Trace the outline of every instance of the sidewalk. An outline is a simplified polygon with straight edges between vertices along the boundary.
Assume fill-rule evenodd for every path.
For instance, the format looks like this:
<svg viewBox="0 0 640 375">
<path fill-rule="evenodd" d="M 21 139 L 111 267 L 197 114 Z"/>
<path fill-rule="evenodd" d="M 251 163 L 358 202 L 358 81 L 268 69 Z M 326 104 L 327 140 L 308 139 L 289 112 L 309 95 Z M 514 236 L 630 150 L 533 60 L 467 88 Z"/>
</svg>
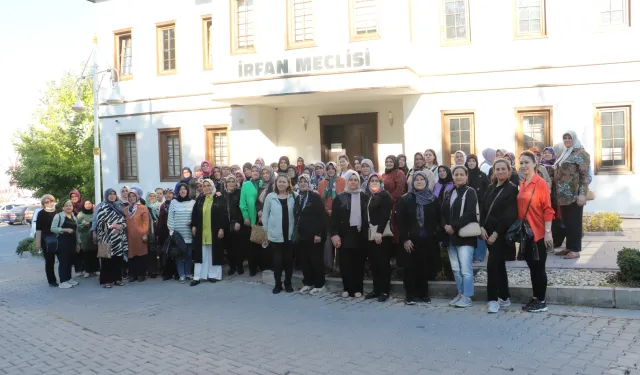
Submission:
<svg viewBox="0 0 640 375">
<path fill-rule="evenodd" d="M 618 251 L 625 247 L 634 248 L 640 248 L 640 219 L 624 219 L 622 226 L 624 232 L 624 236 L 594 236 L 586 234 L 583 239 L 583 247 L 580 258 L 576 259 L 566 260 L 561 256 L 556 256 L 552 254 L 548 254 L 546 265 L 547 269 L 583 269 L 604 270 L 609 271 L 618 269 L 616 262 Z M 506 263 L 508 268 L 527 268 L 526 262 L 522 261 L 511 261 Z M 482 263 L 474 264 L 474 267 L 486 268 L 486 261 Z"/>
</svg>

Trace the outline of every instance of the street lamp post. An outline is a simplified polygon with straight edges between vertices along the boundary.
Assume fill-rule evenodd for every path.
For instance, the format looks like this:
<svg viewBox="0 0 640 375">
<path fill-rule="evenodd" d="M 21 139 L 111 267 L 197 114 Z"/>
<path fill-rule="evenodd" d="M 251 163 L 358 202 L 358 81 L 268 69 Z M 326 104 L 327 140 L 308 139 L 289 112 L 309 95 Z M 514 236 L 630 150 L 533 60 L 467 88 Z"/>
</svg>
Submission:
<svg viewBox="0 0 640 375">
<path fill-rule="evenodd" d="M 110 68 L 98 72 L 98 62 L 97 57 L 98 53 L 97 38 L 93 38 L 93 50 L 91 55 L 92 61 L 92 66 L 90 74 L 79 77 L 76 81 L 76 88 L 77 102 L 71 107 L 76 113 L 83 113 L 86 109 L 80 98 L 77 88 L 80 81 L 88 78 L 92 79 L 94 127 L 94 148 L 93 150 L 94 164 L 95 204 L 100 203 L 102 194 L 101 185 L 101 156 L 98 111 L 98 92 L 99 88 L 98 79 L 99 75 L 108 73 L 111 77 L 112 92 L 106 103 L 113 105 L 123 104 L 123 100 L 119 96 L 117 92 L 119 81 L 119 73 L 116 69 Z M 115 79 L 112 77 L 115 72 Z"/>
</svg>

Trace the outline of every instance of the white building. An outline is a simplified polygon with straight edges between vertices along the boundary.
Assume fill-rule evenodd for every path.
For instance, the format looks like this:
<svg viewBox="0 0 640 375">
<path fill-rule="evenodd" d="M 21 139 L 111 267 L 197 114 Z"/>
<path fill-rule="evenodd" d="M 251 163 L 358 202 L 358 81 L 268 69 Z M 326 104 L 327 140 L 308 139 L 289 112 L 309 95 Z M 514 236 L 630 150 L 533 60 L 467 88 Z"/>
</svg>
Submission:
<svg viewBox="0 0 640 375">
<path fill-rule="evenodd" d="M 268 163 L 283 155 L 311 162 L 333 158 L 339 153 L 369 156 L 381 167 L 387 154 L 405 153 L 411 161 L 414 153 L 431 147 L 448 165 L 451 153 L 459 148 L 478 154 L 485 148 L 505 148 L 516 153 L 532 146 L 559 143 L 565 130 L 574 129 L 592 157 L 593 188 L 598 198 L 586 206 L 588 211 L 616 211 L 629 215 L 640 215 L 640 195 L 631 193 L 640 181 L 633 168 L 636 162 L 633 118 L 638 116 L 640 93 L 640 30 L 633 20 L 640 19 L 640 0 L 152 0 L 95 0 L 99 19 L 97 27 L 102 54 L 110 56 L 122 74 L 121 91 L 126 104 L 115 107 L 101 106 L 102 152 L 104 187 L 139 184 L 145 191 L 158 186 L 174 186 L 182 166 L 192 167 L 207 158 L 217 164 L 241 164 L 262 155 Z"/>
</svg>

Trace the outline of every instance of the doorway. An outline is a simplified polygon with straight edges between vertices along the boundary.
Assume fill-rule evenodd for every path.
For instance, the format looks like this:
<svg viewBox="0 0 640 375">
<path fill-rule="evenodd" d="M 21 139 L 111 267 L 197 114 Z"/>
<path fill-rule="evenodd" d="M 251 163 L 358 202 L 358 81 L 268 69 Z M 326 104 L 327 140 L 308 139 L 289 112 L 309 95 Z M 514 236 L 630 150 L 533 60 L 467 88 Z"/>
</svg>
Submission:
<svg viewBox="0 0 640 375">
<path fill-rule="evenodd" d="M 377 138 L 377 113 L 362 113 L 358 114 L 351 114 L 319 116 L 320 122 L 321 146 L 323 161 L 332 161 L 337 162 L 339 155 L 348 155 L 352 166 L 355 156 L 360 156 L 373 161 L 375 170 L 378 171 L 377 160 L 377 147 L 378 143 Z"/>
</svg>

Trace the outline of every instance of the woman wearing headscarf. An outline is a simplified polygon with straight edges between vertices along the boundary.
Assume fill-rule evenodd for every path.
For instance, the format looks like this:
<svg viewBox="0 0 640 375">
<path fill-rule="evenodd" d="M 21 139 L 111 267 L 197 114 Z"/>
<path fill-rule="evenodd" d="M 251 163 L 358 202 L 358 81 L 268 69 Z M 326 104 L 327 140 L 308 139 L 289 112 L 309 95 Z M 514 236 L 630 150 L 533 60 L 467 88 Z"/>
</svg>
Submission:
<svg viewBox="0 0 640 375">
<path fill-rule="evenodd" d="M 93 222 L 93 214 L 94 212 L 93 205 L 90 199 L 85 199 L 83 202 L 83 208 L 77 216 L 79 240 L 81 247 L 81 251 L 78 255 L 82 254 L 84 263 L 84 277 L 96 276 L 96 272 L 98 272 L 100 266 L 97 256 L 97 246 L 94 242 L 91 235 L 91 229 Z"/>
<path fill-rule="evenodd" d="M 395 214 L 398 200 L 400 199 L 405 192 L 406 184 L 406 176 L 403 171 L 399 169 L 398 159 L 394 155 L 390 155 L 385 158 L 385 172 L 382 176 L 384 189 L 390 193 L 393 200 L 393 204 L 391 220 L 391 228 L 394 234 L 394 243 L 398 243 L 399 239 L 398 233 L 395 221 Z"/>
<path fill-rule="evenodd" d="M 247 162 L 243 164 L 242 171 L 244 176 L 244 180 L 246 181 L 250 181 L 251 179 L 251 170 L 253 165 L 252 164 Z"/>
<path fill-rule="evenodd" d="M 563 133 L 563 141 L 565 149 L 554 164 L 555 169 L 554 180 L 556 187 L 555 196 L 557 205 L 560 209 L 563 222 L 566 229 L 566 249 L 558 251 L 555 255 L 563 255 L 565 259 L 579 259 L 582 248 L 582 226 L 583 210 L 586 203 L 586 195 L 589 190 L 590 176 L 589 172 L 590 156 L 585 150 L 574 131 L 570 130 Z"/>
<path fill-rule="evenodd" d="M 159 272 L 159 267 L 158 263 L 159 259 L 158 252 L 158 245 L 156 233 L 159 216 L 160 203 L 158 201 L 156 191 L 152 191 L 147 194 L 145 205 L 149 212 L 150 223 L 149 224 L 149 234 L 147 243 L 148 247 L 147 267 L 148 273 L 151 278 L 156 278 Z M 160 243 L 161 246 L 164 243 Z"/>
<path fill-rule="evenodd" d="M 216 194 L 214 181 L 206 178 L 203 182 L 204 194 L 197 199 L 193 208 L 190 226 L 192 231 L 193 239 L 193 260 L 195 265 L 194 276 L 190 286 L 197 286 L 202 278 L 213 283 L 222 280 L 222 266 L 224 258 L 224 249 L 223 240 L 225 232 L 229 230 L 230 224 L 225 196 Z"/>
<path fill-rule="evenodd" d="M 212 172 L 211 165 L 210 161 L 206 160 L 203 160 L 201 164 L 202 175 L 203 179 L 206 178 L 211 178 L 212 176 Z"/>
<path fill-rule="evenodd" d="M 111 288 L 113 283 L 119 286 L 125 285 L 122 281 L 122 265 L 124 252 L 128 250 L 128 243 L 126 231 L 127 225 L 125 215 L 121 205 L 117 204 L 118 198 L 117 194 L 114 190 L 109 188 L 104 192 L 105 201 L 98 212 L 96 220 L 96 230 L 98 246 L 106 243 L 109 247 L 109 258 L 101 258 L 100 279 L 100 284 L 105 288 Z"/>
<path fill-rule="evenodd" d="M 169 208 L 174 198 L 173 189 L 165 189 L 164 192 L 165 201 L 160 205 L 157 226 L 156 228 L 157 244 L 162 247 L 169 236 L 168 222 Z M 160 258 L 160 263 L 162 267 L 162 273 L 164 281 L 172 279 L 175 277 L 179 277 L 177 270 L 176 260 L 168 255 L 163 253 L 162 251 L 157 251 Z"/>
<path fill-rule="evenodd" d="M 405 176 L 408 176 L 409 170 L 408 166 L 407 165 L 407 158 L 405 154 L 398 154 L 397 158 L 398 160 L 398 168 L 403 171 L 404 174 L 405 172 Z"/>
<path fill-rule="evenodd" d="M 240 195 L 240 208 L 244 222 L 244 226 L 248 228 L 245 241 L 248 251 L 248 263 L 251 277 L 255 276 L 259 268 L 263 270 L 262 252 L 262 248 L 260 244 L 256 244 L 249 241 L 251 228 L 258 224 L 257 207 L 258 195 L 263 182 L 260 176 L 262 166 L 257 164 L 252 166 L 250 179 L 243 184 Z"/>
<path fill-rule="evenodd" d="M 193 241 L 193 237 L 191 228 L 192 218 L 192 213 L 194 208 L 195 202 L 192 198 L 189 190 L 189 186 L 185 183 L 179 184 L 178 194 L 169 207 L 167 225 L 169 231 L 169 235 L 172 236 L 174 232 L 178 232 L 183 238 L 188 252 L 180 258 L 176 259 L 177 270 L 179 275 L 180 282 L 183 283 L 189 278 L 191 278 L 192 266 L 192 255 L 194 250 L 192 245 Z"/>
<path fill-rule="evenodd" d="M 555 151 L 553 147 L 545 147 L 542 152 L 542 156 L 540 162 L 540 164 L 546 168 L 550 176 L 554 176 L 553 175 L 555 171 L 553 167 L 556 161 L 556 155 Z"/>
<path fill-rule="evenodd" d="M 196 165 L 193 170 L 194 174 L 193 178 L 197 179 L 201 178 L 203 176 L 203 172 L 201 167 L 200 165 Z"/>
<path fill-rule="evenodd" d="M 83 208 L 83 204 L 82 197 L 78 190 L 76 189 L 75 189 L 70 192 L 69 197 L 72 203 L 73 207 L 73 211 L 74 215 L 78 215 L 82 210 Z"/>
<path fill-rule="evenodd" d="M 340 155 L 338 159 L 338 170 L 340 177 L 345 177 L 347 171 L 352 169 L 349 158 L 347 155 Z"/>
<path fill-rule="evenodd" d="M 241 171 L 240 165 L 234 164 L 230 166 L 230 174 L 234 175 L 235 176 L 237 171 Z"/>
<path fill-rule="evenodd" d="M 491 168 L 496 157 L 496 150 L 489 148 L 487 148 L 482 151 L 482 155 L 484 160 L 480 166 L 480 170 L 488 176 L 490 172 L 489 172 Z"/>
<path fill-rule="evenodd" d="M 326 168 L 325 163 L 321 162 L 317 162 L 314 166 L 314 174 L 312 177 L 312 185 L 318 188 L 321 181 L 325 178 Z M 322 196 L 323 194 L 318 189 L 318 193 Z"/>
<path fill-rule="evenodd" d="M 464 237 L 459 235 L 459 231 L 467 225 L 478 222 L 477 214 L 478 202 L 475 190 L 467 186 L 468 172 L 465 166 L 456 166 L 452 169 L 455 188 L 445 195 L 442 206 L 442 226 L 447 234 L 445 241 L 448 245 L 448 252 L 450 261 L 457 287 L 458 294 L 449 304 L 456 307 L 464 308 L 472 306 L 471 298 L 474 294 L 474 278 L 472 264 L 474 250 L 477 246 L 477 237 Z"/>
<path fill-rule="evenodd" d="M 435 185 L 433 191 L 434 195 L 442 202 L 445 194 L 454 188 L 453 179 L 451 171 L 448 166 L 442 165 L 438 167 L 438 180 Z"/>
<path fill-rule="evenodd" d="M 566 234 L 565 228 L 562 222 L 560 209 L 558 208 L 556 198 L 556 184 L 554 180 L 555 169 L 554 165 L 556 161 L 556 152 L 555 147 L 544 147 L 540 163 L 547 171 L 552 181 L 551 188 L 551 203 L 555 213 L 555 217 L 552 223 L 552 233 L 554 241 L 554 247 L 560 247 L 564 241 Z M 553 251 L 552 249 L 548 249 L 548 251 Z M 565 146 L 561 144 L 562 148 Z"/>
<path fill-rule="evenodd" d="M 277 174 L 282 174 L 286 176 L 287 174 L 288 168 L 290 165 L 290 161 L 288 157 L 286 156 L 281 156 L 279 159 L 278 163 Z"/>
<path fill-rule="evenodd" d="M 305 167 L 306 166 L 303 158 L 302 157 L 298 157 L 296 164 L 296 171 L 299 177 L 303 172 L 303 170 Z"/>
<path fill-rule="evenodd" d="M 73 203 L 68 199 L 63 206 L 63 211 L 54 216 L 51 226 L 51 232 L 57 236 L 57 249 L 56 253 L 59 265 L 58 270 L 60 281 L 59 288 L 66 289 L 78 285 L 78 282 L 72 279 L 72 268 L 77 251 L 80 249 L 79 236 L 77 230 L 77 220 L 73 212 Z"/>
<path fill-rule="evenodd" d="M 354 170 L 360 174 L 361 172 L 361 163 L 364 159 L 364 157 L 360 156 L 355 156 L 354 159 Z"/>
<path fill-rule="evenodd" d="M 343 298 L 352 297 L 361 298 L 363 291 L 364 266 L 366 259 L 366 244 L 369 224 L 367 218 L 367 208 L 369 197 L 360 188 L 360 181 L 356 171 L 351 170 L 346 173 L 347 185 L 343 193 L 333 200 L 331 212 L 331 239 L 333 246 L 339 250 L 340 271 L 343 283 Z"/>
<path fill-rule="evenodd" d="M 263 158 L 261 157 L 257 157 L 254 163 L 254 165 L 256 165 L 265 166 L 266 164 Z"/>
<path fill-rule="evenodd" d="M 374 165 L 372 161 L 369 159 L 364 159 L 361 163 L 361 169 L 360 176 L 361 184 L 361 188 L 365 193 L 369 194 L 368 187 L 368 180 L 371 175 L 371 174 L 375 173 Z"/>
<path fill-rule="evenodd" d="M 231 175 L 226 178 L 224 196 L 227 207 L 227 214 L 230 222 L 229 229 L 225 234 L 225 247 L 227 250 L 229 266 L 228 276 L 233 276 L 236 272 L 240 275 L 244 274 L 244 266 L 243 268 L 244 256 L 243 251 L 247 241 L 248 235 L 247 231 L 249 227 L 245 226 L 243 216 L 240 207 L 241 191 L 238 183 L 238 179 L 235 176 Z M 238 174 L 242 175 L 242 171 L 238 171 Z"/>
<path fill-rule="evenodd" d="M 235 177 L 238 191 L 240 190 L 245 180 L 245 176 L 243 172 L 241 170 L 237 170 L 233 175 Z"/>
<path fill-rule="evenodd" d="M 319 217 L 323 217 L 325 213 L 323 202 L 319 194 L 313 192 L 310 188 L 310 184 L 311 178 L 309 174 L 302 174 L 299 178 L 298 182 L 299 186 L 299 193 L 295 200 L 294 209 L 294 233 L 297 233 L 298 239 L 297 245 L 300 262 L 303 274 L 303 286 L 299 293 L 308 293 L 312 295 L 317 295 L 326 291 L 325 286 L 325 280 L 323 254 L 323 250 L 327 229 L 325 220 L 318 220 Z"/>
<path fill-rule="evenodd" d="M 518 174 L 517 169 L 515 166 L 515 156 L 514 154 L 510 152 L 506 152 L 505 156 L 504 154 L 504 159 L 511 163 L 512 169 L 511 173 L 510 180 L 514 185 L 519 186 L 520 182 L 520 178 Z"/>
<path fill-rule="evenodd" d="M 425 167 L 430 169 L 434 176 L 437 176 L 437 170 L 439 165 L 438 163 L 437 156 L 434 150 L 432 149 L 427 149 L 424 154 L 425 163 Z"/>
<path fill-rule="evenodd" d="M 483 199 L 489 185 L 489 179 L 478 167 L 478 157 L 474 154 L 469 154 L 467 158 L 465 165 L 468 171 L 468 181 L 467 185 L 475 190 L 479 205 L 482 205 Z M 479 238 L 478 244 L 474 251 L 474 256 L 473 263 L 479 263 L 483 262 L 486 256 L 487 247 L 485 241 Z"/>
<path fill-rule="evenodd" d="M 346 180 L 343 178 L 337 175 L 337 167 L 334 162 L 327 163 L 325 179 L 319 182 L 318 188 L 318 192 L 324 203 L 326 213 L 325 218 L 328 228 L 329 226 L 329 219 L 332 214 L 333 203 L 338 195 L 344 191 L 346 187 Z M 334 263 L 334 247 L 332 244 L 331 240 L 327 240 L 324 248 L 325 266 L 331 269 Z"/>
<path fill-rule="evenodd" d="M 137 280 L 141 282 L 145 280 L 146 276 L 146 267 L 148 251 L 148 237 L 150 221 L 150 217 L 148 209 L 139 201 L 143 191 L 137 187 L 132 187 L 128 194 L 129 207 L 127 208 L 125 217 L 127 225 L 128 253 L 129 263 L 129 281 L 133 282 Z"/>
<path fill-rule="evenodd" d="M 426 174 L 428 183 L 428 188 L 433 191 L 436 181 L 435 175 L 433 173 L 425 164 L 425 159 L 424 155 L 420 152 L 416 152 L 414 155 L 414 159 L 413 168 L 409 172 L 407 176 L 407 186 L 410 187 L 412 183 L 412 178 L 413 174 L 417 171 L 422 171 Z"/>
<path fill-rule="evenodd" d="M 231 170 L 229 166 L 227 165 L 222 165 L 221 168 L 221 180 L 225 180 L 230 174 L 231 176 Z M 224 184 L 224 181 L 221 183 Z M 223 189 L 224 191 L 224 187 L 223 185 Z"/>
<path fill-rule="evenodd" d="M 179 196 L 178 192 L 179 186 L 182 184 L 186 184 L 188 187 L 190 182 L 193 178 L 193 174 L 190 168 L 186 167 L 185 166 L 182 170 L 182 179 L 178 182 L 176 184 L 174 190 L 174 196 Z M 203 169 L 203 176 L 204 174 L 204 167 Z M 124 201 L 127 202 L 126 198 Z"/>
<path fill-rule="evenodd" d="M 264 203 L 268 194 L 274 191 L 275 187 L 275 179 L 276 175 L 273 168 L 270 166 L 263 166 L 261 169 L 262 185 L 259 187 L 257 199 L 255 204 L 259 223 L 264 225 L 262 218 Z M 267 248 L 261 248 L 262 261 L 261 265 L 261 269 L 272 269 L 273 253 L 269 245 Z"/>
<path fill-rule="evenodd" d="M 441 212 L 440 202 L 428 187 L 427 174 L 423 171 L 416 171 L 408 192 L 399 201 L 397 211 L 397 222 L 404 251 L 400 251 L 397 257 L 399 265 L 403 267 L 405 272 L 403 281 L 406 297 L 406 304 L 412 305 L 419 301 L 431 303 L 428 292 L 428 279 L 434 280 L 436 275 L 440 268 L 439 231 Z"/>
<path fill-rule="evenodd" d="M 456 166 L 464 166 L 466 162 L 467 157 L 465 152 L 461 150 L 459 150 L 455 152 L 454 157 L 454 165 L 451 167 Z"/>
<path fill-rule="evenodd" d="M 295 166 L 290 165 L 287 169 L 287 172 L 286 176 L 288 177 L 293 188 L 295 193 L 297 194 L 298 175 L 297 170 Z"/>
<path fill-rule="evenodd" d="M 367 217 L 369 224 L 368 231 L 373 231 L 375 225 L 375 233 L 368 233 L 367 254 L 370 261 L 373 279 L 373 291 L 365 296 L 366 299 L 370 299 L 377 298 L 379 302 L 384 302 L 389 298 L 391 279 L 391 271 L 389 262 L 391 255 L 392 237 L 383 237 L 386 227 L 390 225 L 390 220 L 392 211 L 393 201 L 391 194 L 384 189 L 381 183 L 380 175 L 374 172 L 369 176 L 367 190 L 368 188 L 370 198 L 367 207 Z"/>
<path fill-rule="evenodd" d="M 218 166 L 214 166 L 212 170 L 212 174 L 210 178 L 214 183 L 215 191 L 217 195 L 221 195 L 223 190 L 222 181 L 222 171 L 220 167 Z"/>
</svg>

